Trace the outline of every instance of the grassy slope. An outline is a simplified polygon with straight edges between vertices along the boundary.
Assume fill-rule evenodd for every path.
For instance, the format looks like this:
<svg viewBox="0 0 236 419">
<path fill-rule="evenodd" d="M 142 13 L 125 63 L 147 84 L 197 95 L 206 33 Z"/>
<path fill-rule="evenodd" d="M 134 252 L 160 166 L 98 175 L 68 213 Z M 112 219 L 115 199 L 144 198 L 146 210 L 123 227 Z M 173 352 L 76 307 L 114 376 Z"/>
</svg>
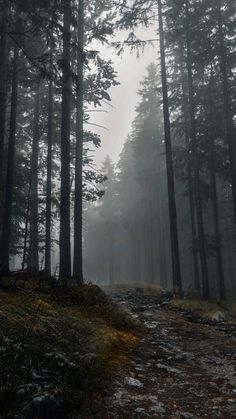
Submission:
<svg viewBox="0 0 236 419">
<path fill-rule="evenodd" d="M 231 321 L 236 322 L 236 304 L 226 302 L 222 302 L 206 301 L 194 299 L 188 299 L 182 300 L 178 299 L 174 299 L 170 302 L 170 306 L 177 309 L 189 311 L 196 315 L 196 317 L 202 318 L 207 320 L 211 320 L 214 313 L 219 312 L 223 313 L 226 321 Z"/>
<path fill-rule="evenodd" d="M 57 289 L 53 291 L 47 286 L 42 290 L 29 288 L 21 291 L 0 290 L 0 320 L 1 324 L 0 341 L 0 363 L 2 384 L 0 388 L 0 411 L 3 418 L 11 417 L 22 412 L 27 403 L 34 398 L 46 393 L 63 401 L 66 412 L 79 412 L 85 395 L 91 392 L 103 389 L 110 379 L 113 371 L 124 362 L 127 352 L 137 339 L 137 331 L 128 314 L 113 304 L 98 287 L 91 285 L 69 288 L 66 292 Z"/>
</svg>

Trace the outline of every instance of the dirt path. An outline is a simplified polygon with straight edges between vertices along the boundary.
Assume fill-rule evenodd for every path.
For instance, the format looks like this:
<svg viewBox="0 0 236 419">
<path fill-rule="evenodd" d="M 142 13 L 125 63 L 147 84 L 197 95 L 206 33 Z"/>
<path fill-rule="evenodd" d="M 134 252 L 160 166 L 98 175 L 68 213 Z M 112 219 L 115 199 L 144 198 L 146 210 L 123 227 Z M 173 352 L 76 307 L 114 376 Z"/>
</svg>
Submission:
<svg viewBox="0 0 236 419">
<path fill-rule="evenodd" d="M 172 311 L 166 307 L 166 301 L 154 296 L 147 296 L 133 292 L 119 293 L 113 290 L 113 298 L 121 304 L 128 308 L 134 317 L 143 324 L 143 334 L 138 344 L 130 354 L 130 360 L 125 370 L 118 373 L 114 385 L 106 396 L 95 402 L 95 409 L 94 418 L 103 419 L 138 418 L 142 417 L 157 418 L 183 418 L 187 419 L 218 418 L 227 419 L 236 418 L 236 329 L 235 325 L 221 324 L 214 325 L 208 324 L 194 323 L 184 313 Z"/>
</svg>

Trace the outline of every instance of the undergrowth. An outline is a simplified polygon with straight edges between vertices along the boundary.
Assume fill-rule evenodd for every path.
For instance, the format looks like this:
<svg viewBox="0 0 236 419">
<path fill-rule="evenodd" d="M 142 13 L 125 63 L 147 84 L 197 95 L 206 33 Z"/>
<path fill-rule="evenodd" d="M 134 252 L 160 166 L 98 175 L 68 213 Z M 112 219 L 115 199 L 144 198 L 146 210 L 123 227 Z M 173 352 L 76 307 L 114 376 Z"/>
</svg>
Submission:
<svg viewBox="0 0 236 419">
<path fill-rule="evenodd" d="M 222 312 L 227 322 L 228 321 L 236 321 L 236 304 L 231 303 L 227 302 L 221 302 L 207 301 L 196 299 L 183 299 L 185 300 L 178 299 L 174 299 L 169 303 L 172 307 L 183 310 L 190 311 L 198 317 L 208 320 L 211 320 L 214 313 L 218 312 Z"/>
<path fill-rule="evenodd" d="M 27 289 L 15 290 L 11 288 L 0 291 L 0 368 L 1 376 L 0 399 L 0 410 L 2 418 L 12 418 L 17 415 L 22 418 L 35 417 L 46 419 L 74 417 L 82 409 L 83 399 L 89 392 L 100 391 L 108 384 L 114 371 L 122 365 L 126 358 L 127 353 L 137 339 L 137 327 L 126 312 L 118 307 L 95 285 L 71 286 L 66 289 L 52 288 L 48 284 L 37 286 L 33 283 L 27 283 Z M 58 412 L 54 410 L 58 405 Z M 52 403 L 55 407 L 52 412 Z"/>
</svg>

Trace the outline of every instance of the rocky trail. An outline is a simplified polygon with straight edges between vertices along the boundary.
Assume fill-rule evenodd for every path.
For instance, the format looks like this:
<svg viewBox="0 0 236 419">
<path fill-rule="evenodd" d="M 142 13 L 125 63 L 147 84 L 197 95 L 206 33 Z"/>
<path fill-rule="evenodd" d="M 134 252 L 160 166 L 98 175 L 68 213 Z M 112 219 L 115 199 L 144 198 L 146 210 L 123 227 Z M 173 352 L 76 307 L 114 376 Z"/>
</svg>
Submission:
<svg viewBox="0 0 236 419">
<path fill-rule="evenodd" d="M 142 326 L 141 338 L 131 352 L 129 359 L 124 368 L 118 372 L 112 387 L 100 398 L 95 398 L 92 418 L 103 419 L 127 419 L 144 417 L 155 418 L 178 418 L 189 419 L 216 418 L 227 419 L 236 418 L 236 325 L 228 323 L 219 323 L 195 321 L 191 313 L 171 309 L 168 304 L 168 297 L 148 295 L 132 291 L 121 292 L 114 289 L 109 291 L 115 301 L 126 307 Z"/>
</svg>

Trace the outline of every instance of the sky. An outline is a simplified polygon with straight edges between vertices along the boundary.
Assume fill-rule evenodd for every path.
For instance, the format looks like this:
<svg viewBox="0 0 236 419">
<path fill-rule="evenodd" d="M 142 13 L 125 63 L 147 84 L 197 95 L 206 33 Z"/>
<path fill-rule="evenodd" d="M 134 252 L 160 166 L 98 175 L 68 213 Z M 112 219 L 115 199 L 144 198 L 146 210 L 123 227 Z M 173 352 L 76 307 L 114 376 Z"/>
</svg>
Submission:
<svg viewBox="0 0 236 419">
<path fill-rule="evenodd" d="M 110 59 L 114 62 L 114 67 L 117 72 L 117 80 L 121 85 L 113 87 L 108 91 L 111 97 L 111 105 L 100 109 L 107 112 L 101 112 L 91 113 L 91 118 L 90 122 L 105 127 L 101 128 L 91 126 L 88 128 L 101 135 L 102 146 L 94 152 L 94 162 L 99 168 L 107 155 L 109 155 L 114 163 L 117 162 L 122 149 L 123 144 L 132 128 L 132 122 L 135 116 L 135 108 L 139 100 L 137 92 L 139 88 L 139 84 L 145 76 L 147 66 L 152 62 L 158 62 L 158 53 L 157 42 L 154 42 L 154 46 L 146 45 L 144 52 L 141 52 L 138 59 L 136 52 L 131 53 L 130 48 L 126 47 L 125 51 L 121 56 L 117 56 L 113 49 L 99 46 L 103 58 Z M 152 39 L 156 36 L 153 28 L 139 30 L 138 35 L 141 39 Z"/>
</svg>

